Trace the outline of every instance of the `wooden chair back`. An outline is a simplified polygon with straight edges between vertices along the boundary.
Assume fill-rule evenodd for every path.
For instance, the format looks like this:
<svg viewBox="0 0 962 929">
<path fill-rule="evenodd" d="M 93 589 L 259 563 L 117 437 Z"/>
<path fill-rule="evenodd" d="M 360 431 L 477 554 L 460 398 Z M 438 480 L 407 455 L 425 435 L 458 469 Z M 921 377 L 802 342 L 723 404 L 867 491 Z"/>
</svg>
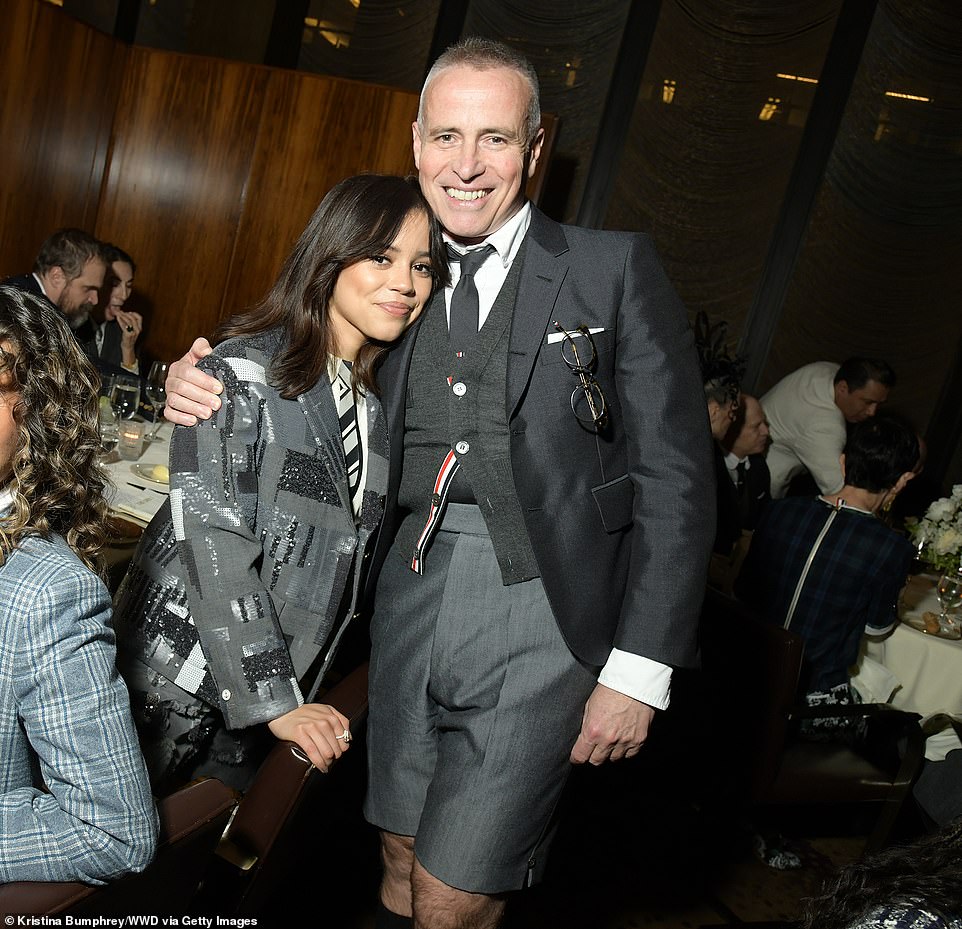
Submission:
<svg viewBox="0 0 962 929">
<path fill-rule="evenodd" d="M 273 747 L 239 804 L 236 812 L 220 843 L 198 905 L 202 911 L 251 916 L 261 915 L 295 856 L 301 849 L 304 829 L 297 816 L 307 803 L 318 800 L 317 794 L 330 789 L 351 753 L 328 774 L 318 772 L 295 744 L 284 742 Z M 367 711 L 368 666 L 366 661 L 318 699 L 333 706 L 349 718 L 353 735 L 358 739 Z"/>
</svg>

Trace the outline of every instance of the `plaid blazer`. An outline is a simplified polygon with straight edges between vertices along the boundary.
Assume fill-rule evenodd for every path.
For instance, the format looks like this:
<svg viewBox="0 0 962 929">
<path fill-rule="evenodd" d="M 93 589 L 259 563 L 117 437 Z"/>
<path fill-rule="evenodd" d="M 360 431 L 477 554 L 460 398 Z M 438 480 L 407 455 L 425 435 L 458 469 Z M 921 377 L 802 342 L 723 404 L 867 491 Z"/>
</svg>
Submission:
<svg viewBox="0 0 962 929">
<path fill-rule="evenodd" d="M 222 407 L 211 420 L 196 427 L 175 429 L 170 449 L 171 497 L 147 528 L 115 601 L 122 652 L 136 656 L 177 685 L 222 711 L 229 729 L 269 721 L 305 702 L 306 674 L 319 681 L 358 602 L 369 539 L 380 523 L 387 483 L 387 431 L 379 402 L 371 394 L 366 397 L 368 427 L 367 478 L 362 509 L 356 525 L 350 504 L 340 426 L 328 378 L 294 400 L 284 400 L 268 382 L 269 363 L 281 346 L 278 331 L 223 343 L 199 366 L 225 384 Z"/>
<path fill-rule="evenodd" d="M 76 881 L 98 883 L 126 872 L 142 870 L 152 858 L 159 824 L 131 715 L 127 690 L 116 670 L 109 595 L 101 581 L 83 566 L 61 538 L 28 538 L 0 568 L 0 881 Z"/>
</svg>

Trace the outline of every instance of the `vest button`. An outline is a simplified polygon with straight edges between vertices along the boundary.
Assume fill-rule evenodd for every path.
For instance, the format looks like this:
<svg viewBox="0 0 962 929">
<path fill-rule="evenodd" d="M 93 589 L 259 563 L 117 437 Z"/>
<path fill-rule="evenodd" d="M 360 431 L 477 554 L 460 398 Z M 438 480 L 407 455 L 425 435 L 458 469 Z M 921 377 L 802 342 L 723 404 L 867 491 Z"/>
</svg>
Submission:
<svg viewBox="0 0 962 929">
<path fill-rule="evenodd" d="M 464 455 L 469 451 L 470 447 L 469 443 L 463 441 L 459 441 L 455 446 L 455 451 L 460 455 Z"/>
<path fill-rule="evenodd" d="M 453 391 L 455 395 L 460 397 L 465 395 L 467 391 L 467 387 L 463 382 L 458 382 L 453 385 Z"/>
<path fill-rule="evenodd" d="M 221 694 L 221 698 L 225 701 L 229 701 L 231 698 L 231 691 L 228 689 L 224 689 Z"/>
</svg>

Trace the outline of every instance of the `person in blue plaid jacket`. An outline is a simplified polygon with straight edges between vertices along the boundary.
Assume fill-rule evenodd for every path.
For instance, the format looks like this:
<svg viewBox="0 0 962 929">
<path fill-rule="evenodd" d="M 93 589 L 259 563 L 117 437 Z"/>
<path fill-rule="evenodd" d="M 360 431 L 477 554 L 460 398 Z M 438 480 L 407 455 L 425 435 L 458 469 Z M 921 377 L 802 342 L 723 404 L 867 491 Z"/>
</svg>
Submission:
<svg viewBox="0 0 962 929">
<path fill-rule="evenodd" d="M 5 286 L 0 287 L 0 881 L 76 881 L 95 883 L 146 867 L 154 853 L 159 822 L 130 712 L 128 692 L 116 669 L 110 595 L 95 570 L 106 533 L 105 475 L 100 466 L 96 375 L 57 310 L 33 296 Z"/>
<path fill-rule="evenodd" d="M 897 623 L 897 600 L 915 552 L 907 539 L 887 526 L 877 515 L 883 504 L 895 497 L 912 477 L 919 454 L 918 436 L 905 424 L 889 416 L 878 416 L 853 427 L 840 460 L 846 481 L 841 490 L 830 495 L 788 497 L 772 502 L 758 524 L 736 585 L 736 594 L 757 608 L 770 621 L 784 624 L 806 640 L 802 687 L 812 702 L 848 702 L 848 667 L 855 663 L 862 634 L 884 635 Z M 813 695 L 829 695 L 823 700 Z"/>
</svg>

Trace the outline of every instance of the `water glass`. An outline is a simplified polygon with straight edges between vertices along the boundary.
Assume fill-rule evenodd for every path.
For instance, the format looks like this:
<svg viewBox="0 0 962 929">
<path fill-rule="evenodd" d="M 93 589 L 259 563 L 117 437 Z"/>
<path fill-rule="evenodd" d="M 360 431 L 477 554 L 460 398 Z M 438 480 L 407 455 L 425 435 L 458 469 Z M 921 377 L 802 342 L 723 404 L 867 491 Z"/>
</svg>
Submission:
<svg viewBox="0 0 962 929">
<path fill-rule="evenodd" d="M 114 379 L 111 389 L 110 402 L 114 412 L 119 419 L 131 419 L 137 412 L 140 401 L 140 379 L 135 377 L 118 377 Z"/>
</svg>

